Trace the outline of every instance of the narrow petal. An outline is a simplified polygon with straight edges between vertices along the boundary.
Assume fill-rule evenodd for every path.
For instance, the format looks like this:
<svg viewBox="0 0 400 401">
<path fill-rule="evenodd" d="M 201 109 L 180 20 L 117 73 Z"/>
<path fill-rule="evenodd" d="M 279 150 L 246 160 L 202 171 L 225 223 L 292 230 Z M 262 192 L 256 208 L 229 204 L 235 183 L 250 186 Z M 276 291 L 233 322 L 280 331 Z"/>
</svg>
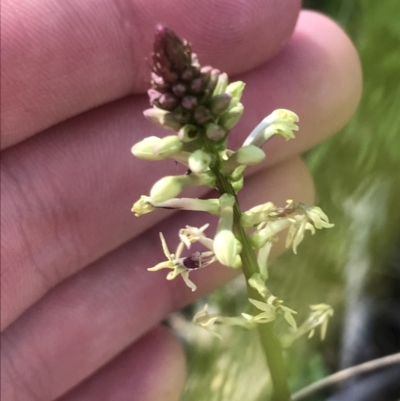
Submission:
<svg viewBox="0 0 400 401">
<path fill-rule="evenodd" d="M 191 290 L 193 293 L 197 288 L 197 287 L 189 278 L 189 272 L 187 271 L 185 271 L 181 273 L 181 275 L 185 283 Z"/>
</svg>

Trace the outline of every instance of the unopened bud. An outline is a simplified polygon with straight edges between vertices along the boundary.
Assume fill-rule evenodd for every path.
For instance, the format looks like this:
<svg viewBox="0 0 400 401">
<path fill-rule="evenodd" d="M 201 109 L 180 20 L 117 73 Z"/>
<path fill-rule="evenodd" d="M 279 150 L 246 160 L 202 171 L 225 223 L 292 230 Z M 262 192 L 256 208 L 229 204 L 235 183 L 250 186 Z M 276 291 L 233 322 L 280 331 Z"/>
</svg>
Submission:
<svg viewBox="0 0 400 401">
<path fill-rule="evenodd" d="M 175 198 L 183 189 L 191 187 L 204 185 L 210 187 L 215 187 L 215 176 L 210 172 L 201 174 L 195 174 L 175 176 L 168 176 L 161 179 L 154 184 L 150 192 L 150 196 L 153 201 L 157 203 L 164 202 L 172 198 Z"/>
<path fill-rule="evenodd" d="M 172 92 L 178 97 L 183 97 L 187 91 L 187 87 L 182 83 L 179 82 L 172 86 Z"/>
<path fill-rule="evenodd" d="M 241 117 L 244 109 L 243 105 L 239 102 L 237 105 L 231 108 L 227 111 L 223 113 L 218 123 L 228 131 L 230 130 L 237 124 Z"/>
<path fill-rule="evenodd" d="M 161 124 L 162 119 L 167 112 L 167 111 L 156 108 L 152 108 L 145 110 L 143 113 L 146 118 L 151 122 L 156 124 L 162 126 L 162 122 Z"/>
<path fill-rule="evenodd" d="M 240 255 L 236 255 L 236 257 L 235 262 L 233 266 L 230 266 L 234 269 L 241 269 L 242 267 L 242 263 Z"/>
<path fill-rule="evenodd" d="M 181 181 L 178 177 L 171 176 L 167 176 L 162 178 L 155 183 L 151 189 L 150 196 L 153 201 L 157 203 L 163 202 L 176 197 L 183 189 Z"/>
<path fill-rule="evenodd" d="M 224 93 L 226 88 L 227 88 L 228 82 L 228 75 L 225 73 L 221 73 L 218 78 L 218 80 L 215 88 L 212 95 L 213 95 L 213 97 L 221 94 Z"/>
<path fill-rule="evenodd" d="M 237 193 L 243 188 L 244 183 L 243 176 L 241 179 L 231 182 L 232 187 L 236 194 Z"/>
<path fill-rule="evenodd" d="M 186 124 L 188 124 L 191 119 L 191 114 L 189 111 L 181 109 L 178 109 L 171 113 L 175 120 L 182 126 Z"/>
<path fill-rule="evenodd" d="M 211 99 L 213 93 L 216 87 L 218 82 L 218 78 L 220 74 L 220 71 L 217 69 L 211 69 L 211 71 L 206 73 L 208 76 L 209 74 L 209 79 L 207 85 L 207 91 L 208 95 L 207 98 L 208 100 Z M 201 72 L 206 71 L 205 69 L 209 67 L 203 67 Z"/>
<path fill-rule="evenodd" d="M 171 156 L 171 159 L 175 160 L 177 162 L 182 164 L 186 167 L 188 167 L 188 159 L 190 155 L 190 152 L 184 151 L 183 150 Z"/>
<path fill-rule="evenodd" d="M 243 179 L 245 168 L 245 166 L 241 165 L 242 166 L 238 166 L 230 175 L 229 178 L 231 182 L 237 181 Z"/>
<path fill-rule="evenodd" d="M 151 136 L 146 138 L 134 145 L 131 149 L 132 154 L 136 157 L 141 159 L 148 160 L 162 160 L 166 157 L 159 155 L 154 154 L 153 150 L 154 146 L 158 145 L 160 143 L 161 139 L 155 136 Z"/>
<path fill-rule="evenodd" d="M 173 110 L 178 106 L 179 102 L 176 96 L 175 96 L 171 93 L 163 93 L 158 100 L 156 100 L 154 104 L 158 107 L 164 110 L 172 111 Z"/>
<path fill-rule="evenodd" d="M 265 153 L 259 148 L 255 146 L 250 145 L 239 148 L 235 153 L 231 151 L 227 153 L 228 159 L 222 161 L 222 168 L 225 173 L 231 174 L 241 166 L 246 166 L 258 164 L 260 162 L 265 158 Z"/>
<path fill-rule="evenodd" d="M 231 106 L 232 107 L 239 103 L 241 99 L 243 91 L 245 87 L 245 83 L 241 81 L 235 81 L 237 82 L 230 83 L 227 87 L 225 92 L 232 95 L 232 99 Z"/>
<path fill-rule="evenodd" d="M 187 143 L 192 141 L 198 138 L 199 133 L 198 132 L 198 128 L 193 125 L 187 124 L 181 128 L 178 133 L 179 138 L 182 142 Z"/>
<path fill-rule="evenodd" d="M 157 104 L 156 103 L 156 101 L 158 101 L 162 94 L 158 91 L 154 89 L 149 89 L 147 92 L 149 99 L 151 105 Z"/>
<path fill-rule="evenodd" d="M 219 202 L 220 200 L 221 211 L 217 229 L 217 233 L 221 231 L 226 230 L 231 231 L 233 226 L 233 222 L 234 214 L 233 208 L 235 203 L 235 199 L 233 195 L 225 193 L 220 197 Z"/>
<path fill-rule="evenodd" d="M 212 119 L 212 115 L 210 111 L 204 106 L 201 105 L 197 107 L 196 108 L 193 114 L 194 121 L 195 120 L 198 124 L 202 125 L 206 123 Z"/>
<path fill-rule="evenodd" d="M 182 149 L 183 145 L 182 141 L 176 135 L 173 135 L 162 138 L 153 148 L 153 153 L 157 156 L 163 157 L 164 158 L 168 157 L 177 153 Z"/>
<path fill-rule="evenodd" d="M 219 125 L 213 123 L 209 123 L 207 126 L 206 131 L 206 135 L 210 140 L 215 141 L 219 141 L 225 138 L 227 132 L 224 128 Z"/>
<path fill-rule="evenodd" d="M 156 31 L 154 42 L 153 63 L 155 72 L 166 78 L 167 72 L 182 73 L 186 67 L 190 65 L 191 59 L 191 50 L 189 45 L 178 37 L 172 30 L 163 26 L 159 25 Z"/>
<path fill-rule="evenodd" d="M 207 84 L 208 80 L 207 80 L 202 77 L 197 77 L 199 78 L 195 78 L 190 84 L 190 92 L 196 94 L 197 94 L 203 91 L 205 88 Z"/>
<path fill-rule="evenodd" d="M 213 114 L 218 115 L 225 111 L 229 106 L 233 96 L 227 93 L 223 93 L 221 94 L 213 97 L 210 103 L 210 109 Z"/>
<path fill-rule="evenodd" d="M 189 66 L 182 72 L 181 77 L 182 80 L 188 82 L 192 81 L 195 76 L 197 76 L 198 72 L 198 70 L 192 66 Z"/>
<path fill-rule="evenodd" d="M 149 201 L 150 198 L 146 196 L 141 196 L 141 198 L 136 202 L 135 203 L 130 211 L 134 212 L 136 217 L 149 213 L 154 210 L 154 208 Z"/>
<path fill-rule="evenodd" d="M 192 66 L 199 70 L 200 69 L 200 65 L 198 57 L 196 53 L 192 52 L 191 57 L 191 62 Z"/>
<path fill-rule="evenodd" d="M 196 97 L 194 96 L 188 95 L 182 98 L 181 105 L 184 109 L 188 110 L 192 110 L 196 107 L 198 102 Z"/>
<path fill-rule="evenodd" d="M 172 113 L 154 107 L 149 109 L 148 109 L 143 112 L 144 116 L 150 121 L 164 128 L 171 129 L 177 131 L 180 129 L 181 125 Z"/>
<path fill-rule="evenodd" d="M 214 69 L 213 67 L 209 66 L 205 66 L 201 67 L 201 70 L 200 70 L 202 74 L 210 75 L 210 74 Z"/>
<path fill-rule="evenodd" d="M 214 239 L 213 248 L 214 246 L 214 252 L 219 262 L 226 266 L 231 267 L 235 267 L 237 259 L 238 251 L 238 244 L 237 240 L 232 231 L 228 230 L 223 230 L 218 232 Z"/>
<path fill-rule="evenodd" d="M 262 161 L 265 157 L 265 153 L 259 148 L 255 146 L 251 145 L 247 145 L 249 146 L 244 146 L 238 149 L 234 156 L 238 164 L 245 165 L 252 165 L 257 164 Z"/>
<path fill-rule="evenodd" d="M 162 89 L 166 89 L 168 88 L 168 84 L 166 83 L 162 77 L 153 72 L 151 74 L 151 82 L 152 86 L 158 90 Z"/>
<path fill-rule="evenodd" d="M 207 170 L 208 169 L 211 162 L 211 155 L 204 151 L 200 149 L 198 149 L 190 155 L 189 160 L 189 167 L 192 172 L 197 173 L 201 173 Z"/>
<path fill-rule="evenodd" d="M 169 112 L 168 111 L 161 119 L 161 121 L 162 127 L 176 131 L 178 131 L 181 127 L 182 126 L 176 118 L 174 114 Z"/>
</svg>

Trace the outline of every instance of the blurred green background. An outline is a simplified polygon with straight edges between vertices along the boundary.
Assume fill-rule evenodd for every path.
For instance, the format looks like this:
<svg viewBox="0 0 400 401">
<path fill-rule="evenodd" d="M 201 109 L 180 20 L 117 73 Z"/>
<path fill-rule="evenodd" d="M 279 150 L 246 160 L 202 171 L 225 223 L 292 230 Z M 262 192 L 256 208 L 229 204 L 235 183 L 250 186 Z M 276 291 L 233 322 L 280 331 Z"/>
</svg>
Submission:
<svg viewBox="0 0 400 401">
<path fill-rule="evenodd" d="M 393 249 L 400 246 L 400 0 L 309 0 L 304 2 L 304 8 L 312 8 L 330 16 L 342 26 L 353 40 L 359 52 L 364 72 L 364 91 L 360 107 L 350 123 L 337 135 L 304 155 L 314 175 L 318 194 L 316 202 L 328 215 L 335 224 L 335 229 L 321 231 L 305 240 L 297 257 L 289 253 L 275 263 L 269 285 L 273 293 L 285 294 L 285 304 L 299 311 L 299 321 L 305 316 L 309 304 L 324 302 L 331 304 L 335 310 L 335 315 L 330 324 L 326 341 L 321 342 L 317 336 L 310 340 L 301 337 L 289 351 L 287 357 L 291 388 L 294 391 L 338 369 L 344 336 L 353 319 L 346 311 L 352 303 L 370 291 L 374 295 L 391 274 L 386 271 L 385 264 Z M 220 329 L 225 341 L 215 340 L 210 334 L 188 323 L 192 314 L 202 306 L 200 302 L 171 317 L 171 323 L 187 348 L 189 371 L 187 385 L 181 401 L 208 401 L 265 400 L 270 388 L 263 355 L 258 345 L 257 333 L 236 329 Z M 206 301 L 222 315 L 236 315 L 246 309 L 246 297 L 242 281 L 238 280 L 211 294 Z M 324 395 L 318 395 L 311 400 L 322 400 Z"/>
</svg>

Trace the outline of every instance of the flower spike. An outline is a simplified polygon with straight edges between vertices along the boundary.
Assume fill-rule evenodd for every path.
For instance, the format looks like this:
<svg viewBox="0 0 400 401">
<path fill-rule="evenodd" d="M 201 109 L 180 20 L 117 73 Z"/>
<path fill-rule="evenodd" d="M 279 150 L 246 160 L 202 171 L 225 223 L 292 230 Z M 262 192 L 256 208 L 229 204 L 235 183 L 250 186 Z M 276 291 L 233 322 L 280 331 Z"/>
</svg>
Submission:
<svg viewBox="0 0 400 401">
<path fill-rule="evenodd" d="M 179 242 L 175 253 L 171 253 L 164 237 L 160 232 L 161 244 L 166 260 L 148 269 L 152 271 L 168 269 L 167 280 L 172 280 L 179 276 L 193 292 L 197 287 L 189 278 L 191 271 L 206 267 L 216 261 L 236 269 L 242 269 L 247 281 L 249 301 L 253 314 L 245 313 L 235 317 L 220 316 L 215 313 L 209 313 L 207 305 L 194 316 L 193 322 L 220 338 L 213 330 L 216 325 L 238 326 L 248 329 L 263 324 L 269 324 L 278 318 L 287 322 L 282 328 L 278 342 L 274 337 L 274 327 L 258 327 L 266 340 L 263 344 L 268 359 L 272 353 L 265 344 L 276 344 L 272 360 L 280 361 L 279 341 L 285 346 L 290 344 L 300 335 L 306 333 L 313 334 L 316 327 L 320 326 L 322 339 L 325 335 L 329 318 L 333 312 L 327 304 L 313 305 L 309 318 L 298 328 L 294 317 L 295 311 L 284 305 L 282 300 L 272 294 L 267 287 L 269 254 L 280 233 L 286 233 L 286 246 L 292 248 L 295 254 L 307 231 L 314 235 L 316 230 L 333 226 L 324 212 L 318 207 L 311 207 L 290 201 L 283 207 L 277 207 L 270 201 L 243 212 L 236 194 L 243 188 L 245 170 L 250 166 L 262 162 L 268 155 L 261 148 L 272 136 L 281 136 L 287 140 L 294 138 L 299 118 L 295 113 L 285 109 L 275 110 L 258 124 L 239 148 L 229 150 L 230 131 L 239 121 L 244 110 L 241 99 L 245 84 L 241 81 L 230 83 L 226 73 L 210 66 L 201 66 L 189 42 L 180 38 L 170 29 L 160 25 L 156 32 L 152 57 L 151 87 L 147 92 L 151 107 L 143 112 L 146 118 L 159 127 L 174 131 L 171 135 L 145 138 L 131 148 L 131 153 L 138 158 L 153 161 L 160 161 L 160 165 L 173 161 L 182 164 L 185 169 L 161 178 L 151 186 L 149 196 L 143 196 L 133 205 L 132 210 L 137 217 L 146 214 L 157 208 L 180 210 L 201 211 L 218 217 L 218 223 L 214 238 L 207 238 L 205 231 L 209 225 L 205 224 L 200 227 L 187 226 L 179 231 Z M 178 198 L 183 191 L 201 186 L 219 193 L 216 199 Z M 279 399 L 290 399 L 284 376 L 275 392 Z M 205 247 L 204 251 L 190 250 L 194 244 Z M 276 376 L 274 364 L 269 362 L 272 377 Z M 187 249 L 188 255 L 182 255 Z"/>
</svg>

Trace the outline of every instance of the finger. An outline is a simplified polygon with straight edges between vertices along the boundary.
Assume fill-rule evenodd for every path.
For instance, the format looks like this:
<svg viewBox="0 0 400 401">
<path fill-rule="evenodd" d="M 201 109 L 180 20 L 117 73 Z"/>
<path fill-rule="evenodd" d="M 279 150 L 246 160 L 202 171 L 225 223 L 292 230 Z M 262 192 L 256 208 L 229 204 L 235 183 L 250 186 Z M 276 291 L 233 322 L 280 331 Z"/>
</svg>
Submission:
<svg viewBox="0 0 400 401">
<path fill-rule="evenodd" d="M 193 272 L 191 278 L 199 288 L 196 292 L 191 292 L 183 283 L 180 277 L 171 282 L 166 280 L 164 271 L 149 273 L 146 268 L 164 260 L 158 236 L 159 230 L 163 232 L 171 248 L 176 247 L 178 230 L 187 224 L 201 226 L 206 221 L 203 214 L 181 213 L 174 216 L 61 284 L 28 311 L 3 333 L 2 342 L 3 393 L 5 399 L 33 401 L 32 394 L 42 401 L 52 400 L 91 374 L 170 313 L 221 284 L 236 273 L 232 270 L 215 265 Z M 307 203 L 312 203 L 313 189 L 308 170 L 299 159 L 294 159 L 250 177 L 242 202 L 244 209 L 270 200 L 282 205 L 289 198 Z"/>
<path fill-rule="evenodd" d="M 266 145 L 266 151 L 270 153 L 269 162 L 280 160 L 296 151 L 301 152 L 313 146 L 322 139 L 336 132 L 344 126 L 354 113 L 360 100 L 362 89 L 362 75 L 360 63 L 356 50 L 346 35 L 332 20 L 315 12 L 303 11 L 298 21 L 293 37 L 278 57 L 263 65 L 244 77 L 246 84 L 243 99 L 245 107 L 245 115 L 232 133 L 232 138 L 238 138 L 238 145 L 242 143 L 235 132 L 250 132 L 254 127 L 266 114 L 266 110 L 273 110 L 277 108 L 284 108 L 294 111 L 300 118 L 300 130 L 296 135 L 296 141 L 290 141 L 283 145 L 279 138 L 274 138 Z M 251 89 L 257 87 L 257 96 Z"/>
<path fill-rule="evenodd" d="M 142 138 L 144 133 L 151 135 L 164 135 L 161 131 L 144 121 L 140 111 L 146 106 L 143 99 L 134 98 L 124 100 L 85 114 L 4 152 L 2 156 L 1 184 L 3 189 L 2 220 L 3 249 L 2 308 L 1 322 L 3 328 L 57 283 L 144 230 L 167 215 L 162 213 L 155 213 L 147 217 L 135 220 L 130 212 L 131 204 L 142 194 L 148 193 L 152 183 L 164 175 L 181 173 L 174 164 L 170 162 L 157 164 L 136 160 L 128 153 L 131 145 Z M 267 164 L 272 164 L 302 151 L 329 135 L 350 116 L 358 102 L 360 90 L 360 72 L 357 56 L 348 39 L 334 23 L 322 16 L 306 13 L 301 18 L 294 37 L 285 51 L 272 62 L 272 67 L 262 67 L 245 77 L 251 82 L 247 90 L 244 123 L 232 133 L 232 142 L 243 141 L 246 133 L 275 108 L 290 105 L 301 116 L 301 130 L 296 140 L 286 143 L 282 140 L 272 141 L 266 146 Z M 315 39 L 314 24 L 321 31 Z M 251 80 L 255 73 L 258 81 Z M 270 92 L 267 85 L 271 85 L 274 89 Z M 278 62 L 282 56 L 286 62 Z"/>
<path fill-rule="evenodd" d="M 147 334 L 132 346 L 108 364 L 101 370 L 57 401 L 159 401 L 177 401 L 183 388 L 185 376 L 185 358 L 180 345 L 166 327 L 158 327 Z"/>
<path fill-rule="evenodd" d="M 211 63 L 231 73 L 237 73 L 252 68 L 272 56 L 290 38 L 300 6 L 300 0 L 270 0 L 263 2 L 252 0 L 224 0 L 217 2 L 206 0 L 177 0 L 161 3 L 157 0 L 85 1 L 54 2 L 50 0 L 31 0 L 17 3 L 9 0 L 2 3 L 2 99 L 7 99 L 2 105 L 1 147 L 7 147 L 59 122 L 97 106 L 133 93 L 144 91 L 148 80 L 149 57 L 156 23 L 164 23 L 192 42 L 204 63 Z"/>
</svg>

